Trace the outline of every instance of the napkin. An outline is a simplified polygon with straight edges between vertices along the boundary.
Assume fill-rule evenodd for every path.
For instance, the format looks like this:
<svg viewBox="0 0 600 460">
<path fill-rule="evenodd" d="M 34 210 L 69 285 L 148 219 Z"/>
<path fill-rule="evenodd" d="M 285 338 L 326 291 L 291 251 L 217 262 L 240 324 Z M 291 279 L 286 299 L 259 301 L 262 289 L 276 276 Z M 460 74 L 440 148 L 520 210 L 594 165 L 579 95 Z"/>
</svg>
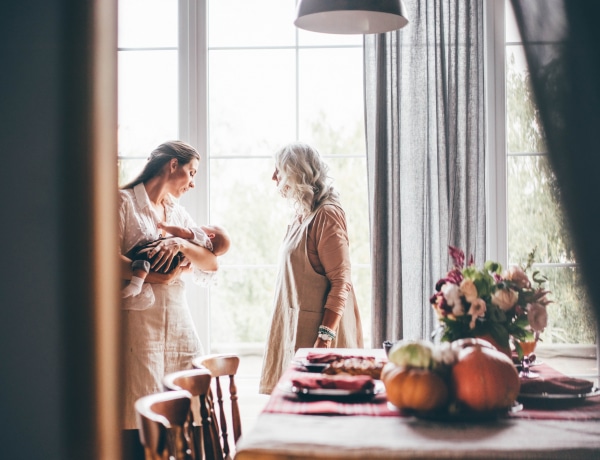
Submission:
<svg viewBox="0 0 600 460">
<path fill-rule="evenodd" d="M 304 375 L 292 378 L 292 385 L 299 388 L 306 389 L 333 389 L 353 391 L 361 391 L 372 390 L 374 387 L 374 380 L 369 376 L 364 375 L 352 376 L 335 376 L 313 375 Z"/>
<path fill-rule="evenodd" d="M 521 379 L 521 387 L 520 392 L 524 394 L 539 394 L 543 393 L 552 394 L 582 394 L 589 393 L 593 387 L 593 382 L 587 380 L 568 377 L 566 376 L 558 376 L 560 377 L 555 377 L 528 379 Z"/>
<path fill-rule="evenodd" d="M 352 358 L 360 358 L 369 359 L 368 357 L 349 355 L 343 355 L 338 353 L 330 352 L 325 352 L 321 353 L 317 352 L 309 352 L 306 357 L 306 360 L 311 363 L 330 363 L 338 360 Z"/>
</svg>

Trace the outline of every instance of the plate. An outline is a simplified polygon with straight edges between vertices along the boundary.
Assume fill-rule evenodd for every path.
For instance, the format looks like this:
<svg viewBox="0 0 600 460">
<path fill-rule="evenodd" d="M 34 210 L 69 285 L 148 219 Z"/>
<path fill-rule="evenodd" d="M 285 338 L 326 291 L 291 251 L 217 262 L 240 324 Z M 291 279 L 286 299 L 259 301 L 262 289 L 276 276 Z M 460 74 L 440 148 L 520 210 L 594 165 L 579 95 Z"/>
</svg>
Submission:
<svg viewBox="0 0 600 460">
<path fill-rule="evenodd" d="M 600 388 L 594 387 L 590 392 L 586 393 L 579 394 L 537 393 L 529 393 L 531 394 L 524 393 L 520 393 L 518 397 L 519 400 L 544 400 L 561 401 L 578 400 L 590 398 L 600 396 Z"/>
<path fill-rule="evenodd" d="M 322 373 L 328 366 L 329 368 L 329 363 L 312 363 L 308 361 L 304 360 L 297 360 L 292 363 L 301 370 L 316 373 Z"/>
<path fill-rule="evenodd" d="M 401 413 L 407 415 L 411 415 L 417 418 L 426 420 L 444 422 L 463 422 L 467 423 L 472 422 L 478 422 L 494 421 L 500 418 L 505 417 L 510 413 L 515 413 L 523 410 L 523 405 L 516 400 L 511 407 L 497 410 L 483 411 L 475 411 L 460 407 L 446 408 L 440 410 L 428 411 L 402 410 Z M 395 408 L 392 404 L 388 402 L 388 406 Z"/>
<path fill-rule="evenodd" d="M 383 384 L 380 380 L 374 380 L 375 384 L 373 390 L 360 390 L 330 389 L 320 388 L 314 389 L 300 388 L 293 385 L 291 381 L 283 382 L 278 386 L 286 393 L 295 395 L 300 398 L 305 399 L 316 399 L 339 400 L 367 400 L 372 398 L 376 395 L 385 391 L 385 388 Z"/>
</svg>

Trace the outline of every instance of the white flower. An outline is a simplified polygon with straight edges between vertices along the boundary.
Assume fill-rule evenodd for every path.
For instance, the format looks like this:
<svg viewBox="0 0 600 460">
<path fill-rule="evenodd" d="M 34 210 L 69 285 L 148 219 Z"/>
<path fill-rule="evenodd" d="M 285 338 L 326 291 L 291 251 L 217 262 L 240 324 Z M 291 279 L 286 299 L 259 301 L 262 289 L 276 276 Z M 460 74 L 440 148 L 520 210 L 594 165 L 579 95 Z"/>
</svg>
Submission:
<svg viewBox="0 0 600 460">
<path fill-rule="evenodd" d="M 514 307 L 518 299 L 518 293 L 510 289 L 499 289 L 493 294 L 491 299 L 492 303 L 498 306 L 502 311 L 507 311 Z"/>
<path fill-rule="evenodd" d="M 527 304 L 528 321 L 532 329 L 539 332 L 543 331 L 547 325 L 547 321 L 548 317 L 546 307 L 539 303 L 533 303 L 531 304 Z"/>
<path fill-rule="evenodd" d="M 475 328 L 476 321 L 478 317 L 484 317 L 486 310 L 486 304 L 484 300 L 479 297 L 472 302 L 468 312 L 469 315 L 471 315 L 470 330 Z"/>
<path fill-rule="evenodd" d="M 456 285 L 451 283 L 447 283 L 442 286 L 441 291 L 446 299 L 446 303 L 452 308 L 452 314 L 455 316 L 464 316 L 464 309 L 461 298 L 461 293 L 459 287 Z"/>
<path fill-rule="evenodd" d="M 464 278 L 460 285 L 460 290 L 464 296 L 467 302 L 472 303 L 478 297 L 477 289 L 472 279 Z"/>
</svg>

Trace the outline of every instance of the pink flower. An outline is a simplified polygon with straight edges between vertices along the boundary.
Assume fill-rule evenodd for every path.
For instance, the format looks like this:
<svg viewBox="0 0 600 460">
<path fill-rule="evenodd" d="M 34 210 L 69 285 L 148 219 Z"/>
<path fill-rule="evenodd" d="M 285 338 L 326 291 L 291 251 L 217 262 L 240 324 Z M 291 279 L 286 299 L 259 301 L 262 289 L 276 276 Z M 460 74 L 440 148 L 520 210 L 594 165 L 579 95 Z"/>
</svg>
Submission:
<svg viewBox="0 0 600 460">
<path fill-rule="evenodd" d="M 532 329 L 537 332 L 542 332 L 547 325 L 547 321 L 548 317 L 547 312 L 545 305 L 538 303 L 531 303 L 527 305 L 527 310 L 529 323 Z"/>
<path fill-rule="evenodd" d="M 478 317 L 484 317 L 486 310 L 486 304 L 484 300 L 480 298 L 476 298 L 471 304 L 468 314 L 471 315 L 470 330 L 475 328 L 476 321 Z"/>
<path fill-rule="evenodd" d="M 531 283 L 527 275 L 520 267 L 516 266 L 512 266 L 505 272 L 504 277 L 507 280 L 511 281 L 520 289 L 527 289 L 531 287 Z"/>
<path fill-rule="evenodd" d="M 478 294 L 477 289 L 472 279 L 464 279 L 460 284 L 460 290 L 464 297 L 467 302 L 471 303 L 478 298 Z"/>
<path fill-rule="evenodd" d="M 492 296 L 491 302 L 496 305 L 503 311 L 507 311 L 514 307 L 518 299 L 518 293 L 510 289 L 498 289 Z"/>
<path fill-rule="evenodd" d="M 464 267 L 465 257 L 464 253 L 461 249 L 451 246 L 449 246 L 449 253 L 452 258 L 454 262 L 456 267 L 461 269 Z"/>
</svg>

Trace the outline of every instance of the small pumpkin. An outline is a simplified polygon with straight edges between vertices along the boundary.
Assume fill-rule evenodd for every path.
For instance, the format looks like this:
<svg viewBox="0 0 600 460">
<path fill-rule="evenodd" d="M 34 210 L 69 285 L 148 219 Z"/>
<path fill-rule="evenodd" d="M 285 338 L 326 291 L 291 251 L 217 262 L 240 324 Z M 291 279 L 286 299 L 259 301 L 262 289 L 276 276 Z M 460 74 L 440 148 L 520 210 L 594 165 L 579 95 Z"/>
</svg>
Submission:
<svg viewBox="0 0 600 460">
<path fill-rule="evenodd" d="M 455 399 L 470 409 L 476 411 L 490 411 L 508 408 L 513 405 L 518 395 L 520 387 L 519 376 L 511 359 L 498 350 L 478 345 L 463 348 L 459 353 L 457 360 L 451 371 L 451 381 Z"/>
<path fill-rule="evenodd" d="M 493 344 L 488 340 L 481 338 L 462 338 L 451 342 L 451 347 L 456 350 L 459 351 L 464 348 L 471 347 L 469 346 L 479 345 L 485 347 L 491 348 L 495 348 Z"/>
<path fill-rule="evenodd" d="M 446 406 L 448 399 L 448 387 L 442 378 L 435 372 L 428 370 L 416 368 L 405 368 L 397 365 L 395 368 L 389 368 L 385 373 L 385 378 L 384 383 L 386 390 L 388 401 L 399 409 L 410 409 L 418 411 L 431 411 Z"/>
</svg>

